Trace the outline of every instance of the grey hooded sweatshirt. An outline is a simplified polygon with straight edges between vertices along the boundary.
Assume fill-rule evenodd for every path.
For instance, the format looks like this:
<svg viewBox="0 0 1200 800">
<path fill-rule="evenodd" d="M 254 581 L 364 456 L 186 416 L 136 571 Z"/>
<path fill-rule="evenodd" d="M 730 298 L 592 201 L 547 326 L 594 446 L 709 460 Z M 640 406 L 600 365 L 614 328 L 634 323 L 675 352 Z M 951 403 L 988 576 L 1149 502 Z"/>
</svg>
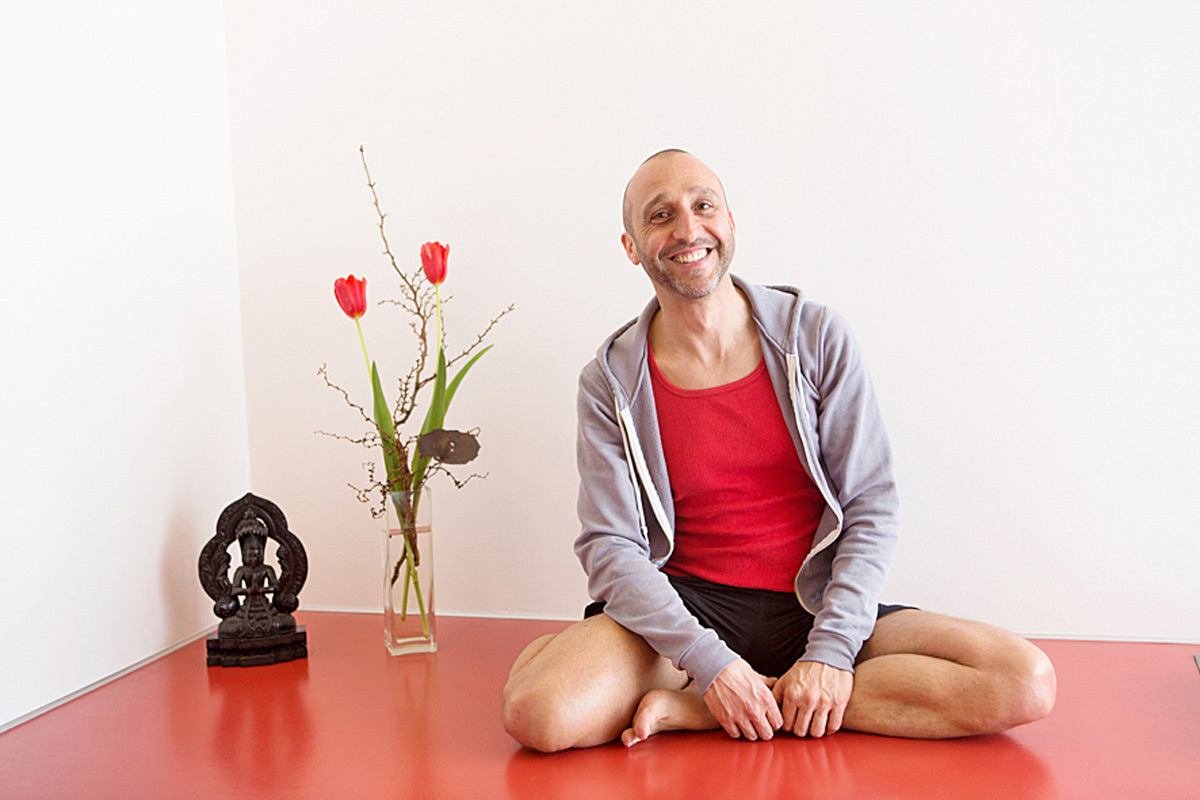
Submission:
<svg viewBox="0 0 1200 800">
<path fill-rule="evenodd" d="M 760 336 L 764 359 L 800 459 L 827 503 L 810 550 L 794 581 L 797 599 L 816 619 L 802 660 L 817 661 L 849 671 L 875 623 L 878 601 L 895 549 L 898 533 L 898 504 L 890 447 L 871 384 L 854 339 L 843 319 L 829 308 L 806 300 L 797 288 L 754 286 L 734 277 L 734 284 L 749 299 Z M 588 577 L 590 596 L 606 602 L 605 613 L 624 627 L 638 634 L 706 691 L 720 672 L 740 656 L 688 612 L 660 567 L 669 560 L 674 544 L 674 509 L 668 472 L 661 445 L 647 359 L 647 331 L 659 304 L 653 299 L 640 316 L 613 333 L 581 373 L 579 388 L 577 458 L 581 481 L 578 508 L 582 529 L 574 548 Z"/>
</svg>

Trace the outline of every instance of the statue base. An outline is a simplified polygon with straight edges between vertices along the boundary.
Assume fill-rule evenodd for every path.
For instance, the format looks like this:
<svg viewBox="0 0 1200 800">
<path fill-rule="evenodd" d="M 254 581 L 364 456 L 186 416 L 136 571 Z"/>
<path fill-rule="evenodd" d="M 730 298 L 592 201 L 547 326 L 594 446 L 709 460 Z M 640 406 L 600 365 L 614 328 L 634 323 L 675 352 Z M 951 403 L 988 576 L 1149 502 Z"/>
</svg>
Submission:
<svg viewBox="0 0 1200 800">
<path fill-rule="evenodd" d="M 221 637 L 215 632 L 207 637 L 207 665 L 227 667 L 235 666 L 246 667 L 280 663 L 307 657 L 306 627 L 300 626 L 291 632 L 257 637 Z"/>
</svg>

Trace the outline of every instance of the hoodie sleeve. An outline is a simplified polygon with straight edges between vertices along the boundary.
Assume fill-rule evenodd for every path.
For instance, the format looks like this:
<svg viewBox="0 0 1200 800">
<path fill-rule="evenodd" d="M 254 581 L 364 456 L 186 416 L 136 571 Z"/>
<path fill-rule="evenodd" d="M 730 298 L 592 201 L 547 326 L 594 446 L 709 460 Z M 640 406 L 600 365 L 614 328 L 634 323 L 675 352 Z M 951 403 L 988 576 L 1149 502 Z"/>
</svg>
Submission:
<svg viewBox="0 0 1200 800">
<path fill-rule="evenodd" d="M 820 557 L 831 559 L 829 575 L 803 660 L 818 661 L 851 671 L 860 648 L 875 626 L 878 599 L 894 554 L 898 536 L 898 495 L 894 479 L 891 449 L 868 373 L 850 329 L 839 315 L 826 307 L 821 314 L 817 340 L 819 344 L 817 427 L 820 440 L 820 456 L 844 516 L 840 537 Z"/>
<path fill-rule="evenodd" d="M 650 646 L 692 677 L 703 693 L 720 672 L 739 657 L 710 630 L 702 626 L 687 610 L 666 577 L 652 561 L 644 514 L 638 512 L 640 487 L 628 459 L 625 438 L 612 393 L 598 360 L 585 367 L 579 384 L 577 456 L 580 481 L 578 509 L 582 530 L 575 543 L 575 552 L 588 576 L 589 595 L 606 603 L 605 613 L 625 628 L 643 637 Z M 627 432 L 635 438 L 631 445 L 636 446 L 636 432 Z"/>
</svg>

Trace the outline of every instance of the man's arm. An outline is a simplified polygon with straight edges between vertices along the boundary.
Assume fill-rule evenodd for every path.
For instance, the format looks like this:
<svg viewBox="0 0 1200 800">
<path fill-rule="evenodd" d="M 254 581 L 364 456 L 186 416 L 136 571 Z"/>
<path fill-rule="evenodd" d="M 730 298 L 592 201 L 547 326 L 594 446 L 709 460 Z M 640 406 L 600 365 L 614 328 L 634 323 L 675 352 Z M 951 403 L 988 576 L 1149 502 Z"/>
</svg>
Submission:
<svg viewBox="0 0 1200 800">
<path fill-rule="evenodd" d="M 606 602 L 605 613 L 625 628 L 643 637 L 652 648 L 692 677 L 705 692 L 720 672 L 739 657 L 710 630 L 702 626 L 687 610 L 666 577 L 651 561 L 651 547 L 641 526 L 635 493 L 641 489 L 634 484 L 611 390 L 600 366 L 595 360 L 584 369 L 579 383 L 577 456 L 580 475 L 579 513 L 581 532 L 575 543 L 575 551 L 588 577 L 590 596 Z"/>
<path fill-rule="evenodd" d="M 830 562 L 830 575 L 804 656 L 775 686 L 773 691 L 783 710 L 784 727 L 800 735 L 823 735 L 838 729 L 853 686 L 854 659 L 874 627 L 879 593 L 885 582 L 898 539 L 898 498 L 893 474 L 891 449 L 871 382 L 854 337 L 845 321 L 829 308 L 823 308 L 818 322 L 819 368 L 814 382 L 818 391 L 817 427 L 820 432 L 820 457 L 843 512 L 842 532 L 825 556 Z"/>
<path fill-rule="evenodd" d="M 895 550 L 899 531 L 897 487 L 894 478 L 891 448 L 869 375 L 856 342 L 846 322 L 831 309 L 824 308 L 820 318 L 817 423 L 820 439 L 820 458 L 843 515 L 842 530 L 834 544 L 814 558 L 828 560 L 829 572 L 804 659 L 817 661 L 852 672 L 855 657 L 874 628 L 879 594 L 884 586 Z"/>
</svg>

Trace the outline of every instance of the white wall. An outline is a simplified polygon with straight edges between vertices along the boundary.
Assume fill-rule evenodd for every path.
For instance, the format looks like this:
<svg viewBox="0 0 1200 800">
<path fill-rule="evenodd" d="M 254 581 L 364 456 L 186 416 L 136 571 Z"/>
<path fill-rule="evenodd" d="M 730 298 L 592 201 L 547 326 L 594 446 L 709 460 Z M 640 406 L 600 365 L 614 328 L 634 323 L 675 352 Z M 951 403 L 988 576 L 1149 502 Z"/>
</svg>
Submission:
<svg viewBox="0 0 1200 800">
<path fill-rule="evenodd" d="M 650 289 L 618 248 L 620 189 L 640 159 L 664 145 L 691 148 L 722 175 L 740 226 L 737 271 L 754 280 L 795 283 L 851 318 L 872 365 L 898 454 L 907 529 L 887 597 L 990 620 L 1030 634 L 1197 640 L 1200 630 L 1200 568 L 1188 498 L 1197 480 L 1196 366 L 1200 184 L 1199 13 L 1193 3 L 923 3 L 919 4 L 711 3 L 329 3 L 237 0 L 220 9 L 212 2 L 156 4 L 127 1 L 6 6 L 0 20 L 5 124 L 0 159 L 0 355 L 4 512 L 0 551 L 0 720 L 12 719 L 212 625 L 194 562 L 221 508 L 249 488 L 280 503 L 313 564 L 303 607 L 378 607 L 378 528 L 344 484 L 361 481 L 366 453 L 312 431 L 358 432 L 354 416 L 315 374 L 321 364 L 361 399 L 367 390 L 353 329 L 330 298 L 335 275 L 366 274 L 373 299 L 390 293 L 356 149 L 366 145 L 397 252 L 412 260 L 425 239 L 450 241 L 450 345 L 462 344 L 508 301 L 519 305 L 454 404 L 451 424 L 482 427 L 484 480 L 461 492 L 437 486 L 439 606 L 454 613 L 574 617 L 587 597 L 574 556 L 574 376 L 608 330 L 638 312 Z M 364 320 L 374 357 L 394 376 L 411 357 L 400 318 L 375 307 Z"/>
<path fill-rule="evenodd" d="M 574 535 L 574 377 L 605 333 L 640 310 L 650 288 L 619 250 L 619 193 L 640 159 L 663 146 L 688 147 L 722 175 L 739 225 L 738 272 L 755 280 L 796 283 L 852 320 L 872 366 L 898 454 L 907 528 L 886 597 L 989 620 L 1029 634 L 1196 639 L 1200 634 L 1200 563 L 1189 499 L 1197 482 L 1197 333 L 1200 179 L 1200 13 L 1194 3 L 907 3 L 903 4 L 559 2 L 328 3 L 240 0 L 226 4 L 253 481 L 286 509 L 313 556 L 308 606 L 372 608 L 378 605 L 377 527 L 344 484 L 362 480 L 360 449 L 312 434 L 316 428 L 358 433 L 354 416 L 315 374 L 321 363 L 362 401 L 368 391 L 353 326 L 335 309 L 329 285 L 337 274 L 366 274 L 373 299 L 391 293 L 356 148 L 365 144 L 397 252 L 411 260 L 426 239 L 450 241 L 451 345 L 464 342 L 504 303 L 519 305 L 455 404 L 451 424 L 482 427 L 484 481 L 459 492 L 439 485 L 438 601 L 443 611 L 574 617 L 585 600 L 583 576 L 569 549 Z M 363 318 L 373 356 L 391 376 L 408 365 L 408 341 L 384 308 Z"/>
<path fill-rule="evenodd" d="M 0 723 L 11 720 L 198 633 L 216 621 L 196 577 L 197 558 L 222 508 L 250 488 L 229 150 L 228 115 L 221 6 L 212 2 L 163 3 L 124 0 L 104 3 L 64 2 L 7 4 L 0 14 L 0 67 L 4 122 L 0 132 L 0 371 L 0 413 Z"/>
</svg>

